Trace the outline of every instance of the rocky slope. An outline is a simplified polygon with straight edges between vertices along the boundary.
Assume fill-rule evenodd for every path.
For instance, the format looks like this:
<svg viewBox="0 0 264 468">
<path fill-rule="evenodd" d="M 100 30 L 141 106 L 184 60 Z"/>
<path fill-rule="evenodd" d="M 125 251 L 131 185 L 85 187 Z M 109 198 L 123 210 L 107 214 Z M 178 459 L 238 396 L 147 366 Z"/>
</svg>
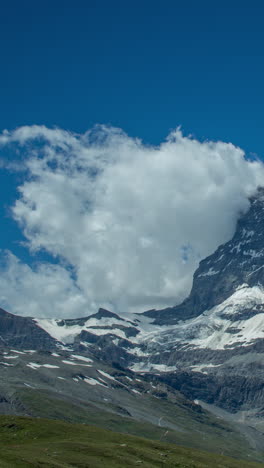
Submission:
<svg viewBox="0 0 264 468">
<path fill-rule="evenodd" d="M 32 318 L 16 316 L 7 312 L 0 308 L 0 346 L 7 347 L 12 346 L 21 348 L 53 349 L 56 345 L 56 340 L 44 330 L 36 325 L 35 321 Z"/>
<path fill-rule="evenodd" d="M 141 375 L 117 365 L 110 365 L 94 356 L 92 347 L 76 355 L 71 347 L 57 343 L 57 349 L 53 352 L 45 350 L 21 349 L 6 347 L 0 349 L 0 414 L 22 415 L 58 419 L 71 422 L 88 423 L 101 427 L 163 441 L 167 441 L 242 458 L 264 461 L 262 450 L 264 443 L 264 438 L 262 434 L 244 425 L 213 414 L 202 408 L 198 403 L 188 399 L 170 385 L 161 381 L 158 375 L 149 374 Z"/>
</svg>

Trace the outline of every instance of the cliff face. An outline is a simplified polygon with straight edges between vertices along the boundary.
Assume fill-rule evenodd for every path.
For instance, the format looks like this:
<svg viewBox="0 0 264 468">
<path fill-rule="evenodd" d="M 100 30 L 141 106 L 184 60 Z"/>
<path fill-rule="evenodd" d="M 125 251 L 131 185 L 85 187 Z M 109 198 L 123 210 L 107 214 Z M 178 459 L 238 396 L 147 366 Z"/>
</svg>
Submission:
<svg viewBox="0 0 264 468">
<path fill-rule="evenodd" d="M 57 341 L 41 328 L 37 326 L 33 319 L 26 317 L 22 317 L 11 314 L 0 308 L 0 346 L 8 346 L 29 349 L 53 349 Z"/>
</svg>

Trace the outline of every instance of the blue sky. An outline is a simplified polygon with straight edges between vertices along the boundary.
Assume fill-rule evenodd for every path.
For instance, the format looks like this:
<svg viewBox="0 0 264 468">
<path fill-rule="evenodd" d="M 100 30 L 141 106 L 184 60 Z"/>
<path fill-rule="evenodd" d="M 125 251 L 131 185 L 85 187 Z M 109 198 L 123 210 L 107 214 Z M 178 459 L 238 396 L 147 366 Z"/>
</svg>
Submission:
<svg viewBox="0 0 264 468">
<path fill-rule="evenodd" d="M 1 9 L 1 73 L 0 78 L 1 106 L 0 129 L 29 124 L 54 125 L 79 132 L 83 132 L 95 123 L 108 123 L 122 128 L 132 136 L 138 136 L 151 143 L 158 143 L 165 138 L 169 130 L 181 124 L 187 133 L 192 133 L 199 138 L 219 139 L 232 142 L 252 152 L 263 153 L 262 122 L 262 111 L 264 103 L 263 81 L 264 77 L 263 52 L 264 39 L 263 24 L 264 2 L 212 1 L 190 1 L 182 2 L 166 0 L 103 1 L 52 1 L 38 2 L 29 0 L 22 2 L 13 0 L 4 4 Z"/>
<path fill-rule="evenodd" d="M 229 142 L 244 149 L 248 156 L 257 154 L 260 159 L 264 159 L 263 123 L 264 93 L 263 89 L 264 75 L 263 47 L 264 43 L 263 17 L 264 9 L 263 2 L 213 1 L 191 1 L 181 2 L 169 0 L 87 1 L 48 0 L 44 2 L 11 1 L 1 6 L 0 31 L 1 63 L 0 84 L 0 131 L 35 125 L 62 129 L 82 135 L 98 123 L 120 128 L 132 138 L 137 137 L 143 140 L 145 162 L 141 169 L 148 174 L 150 170 L 147 160 L 148 145 L 160 145 L 171 131 L 180 125 L 185 135 L 192 134 L 196 140 Z M 20 244 L 21 240 L 34 241 L 26 233 L 33 215 L 28 211 L 20 212 L 15 221 L 11 209 L 18 197 L 17 186 L 23 186 L 32 176 L 32 172 L 14 171 L 0 167 L 0 212 L 2 227 L 0 235 L 0 248 L 9 250 L 28 265 L 44 261 L 62 265 L 77 271 L 80 265 L 70 260 L 69 248 L 67 252 L 49 249 L 47 239 L 40 244 L 34 254 Z M 238 203 L 230 211 L 235 219 L 240 208 L 245 206 L 241 194 L 248 195 L 257 182 L 255 172 L 248 169 L 249 185 L 245 193 L 238 183 L 233 193 L 226 189 L 225 200 L 232 196 L 237 197 Z M 18 137 L 16 142 L 2 147 L 0 156 L 2 160 L 11 162 L 24 157 L 27 152 Z M 192 266 L 188 272 L 190 278 L 199 256 L 210 252 L 198 243 L 195 250 L 189 237 L 185 243 L 180 235 L 178 250 L 193 252 Z M 228 164 L 220 169 L 209 169 L 211 162 L 201 163 L 209 174 L 213 173 L 214 180 L 228 180 L 226 168 L 237 173 L 245 167 Z M 223 221 L 225 228 L 215 244 L 228 238 L 234 227 L 228 214 Z M 172 302 L 170 285 L 175 277 L 174 273 L 165 280 L 160 278 L 156 281 L 166 282 L 159 302 L 166 303 L 166 290 Z M 118 144 L 111 135 L 109 159 L 114 160 Z M 198 142 L 188 162 L 194 165 L 193 154 L 202 158 Z M 117 208 L 107 206 L 114 220 L 120 219 Z M 158 269 L 169 257 L 165 252 L 156 265 Z M 185 149 L 181 161 L 189 151 L 190 140 L 180 146 Z M 81 149 L 75 156 L 79 158 L 88 144 L 82 140 Z M 166 147 L 164 164 L 170 164 L 168 155 L 172 148 Z M 152 284 L 149 290 L 151 307 L 155 288 Z M 186 293 L 191 283 L 188 279 L 180 294 Z M 130 142 L 123 136 L 122 145 L 128 150 Z M 150 242 L 145 232 L 141 240 L 145 246 Z M 225 160 L 226 148 L 216 147 Z M 51 151 L 55 151 L 53 144 L 53 137 L 47 140 Z M 157 230 L 157 240 L 171 244 L 170 240 L 161 238 Z M 31 198 L 31 207 L 37 205 L 39 200 Z M 39 180 L 40 187 L 44 187 L 43 173 Z M 233 148 L 231 159 L 236 160 L 237 154 Z M 7 306 L 16 308 L 6 298 Z M 133 169 L 130 164 L 128 172 L 132 175 Z M 133 243 L 131 239 L 132 244 L 126 247 L 128 254 Z M 90 287 L 93 295 L 97 286 Z M 212 180 L 204 176 L 208 185 Z M 115 173 L 121 173 L 121 164 Z M 201 193 L 200 200 L 204 202 L 205 198 Z M 136 160 L 138 148 L 133 153 Z M 41 228 L 37 224 L 35 234 Z M 216 195 L 216 206 L 220 198 Z M 45 190 L 52 190 L 50 184 Z M 163 200 L 164 190 L 159 198 Z"/>
</svg>

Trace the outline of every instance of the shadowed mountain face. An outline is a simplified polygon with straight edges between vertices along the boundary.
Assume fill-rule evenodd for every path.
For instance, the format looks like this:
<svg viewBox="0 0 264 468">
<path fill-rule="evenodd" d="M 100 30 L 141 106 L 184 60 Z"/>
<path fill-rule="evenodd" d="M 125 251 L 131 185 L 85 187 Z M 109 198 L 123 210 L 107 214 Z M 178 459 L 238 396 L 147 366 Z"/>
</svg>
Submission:
<svg viewBox="0 0 264 468">
<path fill-rule="evenodd" d="M 9 404 L 10 396 L 5 386 L 8 382 L 17 385 L 27 386 L 33 391 L 56 391 L 66 400 L 74 393 L 79 401 L 91 401 L 104 406 L 104 410 L 125 414 L 135 420 L 144 418 L 152 423 L 156 416 L 149 398 L 164 399 L 170 404 L 181 401 L 194 407 L 191 418 L 196 417 L 197 409 L 209 404 L 213 411 L 226 411 L 224 418 L 234 418 L 238 425 L 245 427 L 251 426 L 249 438 L 259 447 L 264 445 L 260 432 L 264 430 L 264 197 L 262 188 L 250 201 L 250 209 L 238 222 L 236 232 L 231 240 L 217 249 L 215 253 L 202 261 L 194 275 L 193 286 L 189 297 L 180 305 L 158 311 L 154 310 L 142 313 L 125 313 L 121 315 L 102 309 L 90 316 L 70 320 L 38 319 L 15 316 L 0 309 L 0 365 L 5 376 L 2 388 L 3 401 L 0 406 L 16 413 L 21 404 Z M 30 353 L 35 351 L 34 360 Z M 174 424 L 170 419 L 167 424 Z"/>
<path fill-rule="evenodd" d="M 52 337 L 44 330 L 37 326 L 32 318 L 16 316 L 11 314 L 0 308 L 0 346 L 11 346 L 28 349 L 53 349 L 56 345 L 56 340 Z"/>
</svg>

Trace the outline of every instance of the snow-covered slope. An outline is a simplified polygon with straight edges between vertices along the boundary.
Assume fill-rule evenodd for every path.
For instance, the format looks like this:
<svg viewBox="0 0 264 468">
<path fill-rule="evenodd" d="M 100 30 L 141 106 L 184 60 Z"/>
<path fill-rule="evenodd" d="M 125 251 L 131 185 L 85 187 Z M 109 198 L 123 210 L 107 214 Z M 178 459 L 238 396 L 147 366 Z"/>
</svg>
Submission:
<svg viewBox="0 0 264 468">
<path fill-rule="evenodd" d="M 35 323 L 41 328 L 46 331 L 49 335 L 65 344 L 70 344 L 74 343 L 75 339 L 85 332 L 88 334 L 93 334 L 97 336 L 112 335 L 112 337 L 120 338 L 128 341 L 132 343 L 138 343 L 143 341 L 151 333 L 170 329 L 171 325 L 166 325 L 158 326 L 153 323 L 153 319 L 143 314 L 133 313 L 123 313 L 122 316 L 103 309 L 99 309 L 98 313 L 85 318 L 69 320 L 51 319 L 34 319 Z"/>
<path fill-rule="evenodd" d="M 221 349 L 234 349 L 238 344 L 241 346 L 250 346 L 260 339 L 264 339 L 264 288 L 261 286 L 250 287 L 245 284 L 238 288 L 231 296 L 222 303 L 204 312 L 195 318 L 180 322 L 176 325 L 170 327 L 169 331 L 155 331 L 152 335 L 147 338 L 148 343 L 154 342 L 167 347 L 172 343 L 173 345 L 180 344 L 190 348 L 206 348 L 214 350 Z"/>
</svg>

